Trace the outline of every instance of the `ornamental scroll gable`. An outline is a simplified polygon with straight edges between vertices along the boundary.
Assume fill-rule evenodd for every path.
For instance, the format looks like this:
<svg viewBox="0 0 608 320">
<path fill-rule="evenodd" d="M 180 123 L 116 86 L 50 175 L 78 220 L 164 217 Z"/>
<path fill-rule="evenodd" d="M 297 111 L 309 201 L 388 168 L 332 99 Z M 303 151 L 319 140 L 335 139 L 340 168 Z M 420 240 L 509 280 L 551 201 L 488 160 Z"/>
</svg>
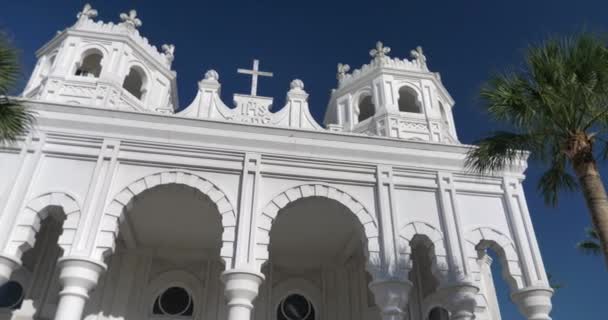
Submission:
<svg viewBox="0 0 608 320">
<path fill-rule="evenodd" d="M 219 81 L 219 74 L 214 70 L 210 70 L 205 73 L 204 79 L 199 82 L 199 90 L 192 103 L 177 115 L 188 117 L 218 120 L 270 126 L 306 129 L 311 130 L 325 130 L 314 119 L 310 112 L 307 100 L 308 94 L 304 89 L 304 84 L 299 78 L 292 81 L 286 99 L 286 105 L 277 112 L 272 112 L 273 99 L 268 97 L 238 94 L 234 95 L 235 108 L 229 108 L 220 98 L 221 85 Z"/>
</svg>

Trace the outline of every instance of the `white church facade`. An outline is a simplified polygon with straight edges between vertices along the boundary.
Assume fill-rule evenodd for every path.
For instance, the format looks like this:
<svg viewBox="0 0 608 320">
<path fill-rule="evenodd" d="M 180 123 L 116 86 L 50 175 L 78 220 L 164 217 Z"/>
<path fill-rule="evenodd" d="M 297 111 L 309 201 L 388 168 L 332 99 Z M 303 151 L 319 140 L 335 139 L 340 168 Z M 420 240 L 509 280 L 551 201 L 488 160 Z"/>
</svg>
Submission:
<svg viewBox="0 0 608 320">
<path fill-rule="evenodd" d="M 338 64 L 337 87 L 332 93 L 322 126 L 310 115 L 304 83 L 296 79 L 289 84 L 285 106 L 272 108 L 274 99 L 257 95 L 257 77 L 272 75 L 260 70 L 256 60 L 252 69 L 238 71 L 252 77 L 251 94 L 234 94 L 234 108 L 220 100 L 220 75 L 209 69 L 199 84 L 197 96 L 185 109 L 178 111 L 176 73 L 171 69 L 175 47 L 166 44 L 159 50 L 138 33 L 141 22 L 135 11 L 120 15 L 119 24 L 96 21 L 97 11 L 88 5 L 79 13 L 75 24 L 59 33 L 37 52 L 38 62 L 20 99 L 37 114 L 37 127 L 17 143 L 0 150 L 0 319 L 100 320 L 104 319 L 291 320 L 501 320 L 490 264 L 499 262 L 513 300 L 526 320 L 548 320 L 552 295 L 523 192 L 525 160 L 491 176 L 476 176 L 465 170 L 464 159 L 470 147 L 459 143 L 452 114 L 454 102 L 436 73 L 430 72 L 421 47 L 411 51 L 411 59 L 394 58 L 380 41 L 370 53 L 372 61 L 353 71 L 348 65 Z M 486 250 L 494 250 L 499 261 L 491 260 Z"/>
</svg>

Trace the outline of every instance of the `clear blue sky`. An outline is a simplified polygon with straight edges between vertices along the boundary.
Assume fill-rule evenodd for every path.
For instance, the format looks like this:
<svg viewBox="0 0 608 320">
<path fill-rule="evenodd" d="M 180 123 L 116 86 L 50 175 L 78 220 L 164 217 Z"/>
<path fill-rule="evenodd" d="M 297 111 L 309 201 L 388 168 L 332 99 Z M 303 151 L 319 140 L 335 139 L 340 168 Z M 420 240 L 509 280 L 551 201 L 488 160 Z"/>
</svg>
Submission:
<svg viewBox="0 0 608 320">
<path fill-rule="evenodd" d="M 144 23 L 141 31 L 154 44 L 172 43 L 176 45 L 174 68 L 178 74 L 180 104 L 182 108 L 189 104 L 205 71 L 212 68 L 219 72 L 224 101 L 230 103 L 233 92 L 248 93 L 249 77 L 235 74 L 238 67 L 250 67 L 254 57 L 261 59 L 261 69 L 276 73 L 273 79 L 260 79 L 259 94 L 275 97 L 275 105 L 281 107 L 291 79 L 302 78 L 310 95 L 310 105 L 317 120 L 322 119 L 330 90 L 335 87 L 336 64 L 340 62 L 358 66 L 369 61 L 368 51 L 378 39 L 391 47 L 393 55 L 403 57 L 418 44 L 424 47 L 431 70 L 440 72 L 444 83 L 456 101 L 455 118 L 461 142 L 470 143 L 492 129 L 494 125 L 481 110 L 477 96 L 479 87 L 492 72 L 520 66 L 524 48 L 553 34 L 571 34 L 583 29 L 604 32 L 608 23 L 608 1 L 602 1 L 378 1 L 216 1 L 156 1 L 99 0 L 91 2 L 104 21 L 118 21 L 118 14 L 135 7 Z M 581 319 L 608 319 L 606 311 L 608 274 L 600 258 L 583 256 L 574 249 L 575 243 L 583 238 L 583 229 L 590 223 L 582 198 L 576 194 L 563 196 L 558 208 L 546 208 L 536 191 L 536 182 L 541 169 L 532 164 L 525 185 L 530 209 L 547 270 L 566 286 L 555 295 L 553 317 L 558 320 Z M 35 62 L 34 52 L 53 36 L 56 31 L 72 25 L 84 1 L 22 1 L 4 0 L 0 5 L 0 28 L 7 30 L 23 53 L 24 72 L 28 77 Z M 522 319 L 509 302 L 505 292 L 501 289 L 504 320 Z"/>
</svg>

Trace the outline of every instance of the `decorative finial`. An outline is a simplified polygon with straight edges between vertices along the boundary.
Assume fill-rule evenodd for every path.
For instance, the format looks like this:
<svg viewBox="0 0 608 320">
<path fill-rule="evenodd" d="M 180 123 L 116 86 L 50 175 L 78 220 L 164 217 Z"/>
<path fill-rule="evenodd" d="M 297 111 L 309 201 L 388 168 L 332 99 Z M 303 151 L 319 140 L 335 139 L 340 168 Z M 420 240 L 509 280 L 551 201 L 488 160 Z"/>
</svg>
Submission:
<svg viewBox="0 0 608 320">
<path fill-rule="evenodd" d="M 163 44 L 161 47 L 162 50 L 167 61 L 167 64 L 170 65 L 173 61 L 175 57 L 174 54 L 175 50 L 175 46 L 172 44 Z"/>
<path fill-rule="evenodd" d="M 298 79 L 295 79 L 291 81 L 290 85 L 290 89 L 296 91 L 303 91 L 304 87 L 304 84 L 302 80 Z"/>
<path fill-rule="evenodd" d="M 421 46 L 417 46 L 415 50 L 411 50 L 410 55 L 418 64 L 421 68 L 426 69 L 427 69 L 427 62 L 426 64 L 427 59 L 425 55 Z"/>
<path fill-rule="evenodd" d="M 338 80 L 342 80 L 350 70 L 350 66 L 347 64 L 338 63 L 337 68 L 337 78 Z"/>
<path fill-rule="evenodd" d="M 374 58 L 378 59 L 383 57 L 390 53 L 391 49 L 390 47 L 384 47 L 382 42 L 378 41 L 376 44 L 376 45 L 375 49 L 370 50 L 369 54 Z"/>
<path fill-rule="evenodd" d="M 141 26 L 142 26 L 142 21 L 137 17 L 137 13 L 136 10 L 132 9 L 133 10 L 130 10 L 128 14 L 124 13 L 121 13 L 120 16 L 121 21 L 129 27 L 132 28 L 137 28 Z"/>
<path fill-rule="evenodd" d="M 85 20 L 97 17 L 98 13 L 98 11 L 97 10 L 92 8 L 92 6 L 88 3 L 86 3 L 81 11 L 77 14 L 77 18 L 80 20 Z"/>
<path fill-rule="evenodd" d="M 210 80 L 217 81 L 219 80 L 219 76 L 218 72 L 212 69 L 210 69 L 205 73 L 204 78 L 206 80 Z"/>
</svg>

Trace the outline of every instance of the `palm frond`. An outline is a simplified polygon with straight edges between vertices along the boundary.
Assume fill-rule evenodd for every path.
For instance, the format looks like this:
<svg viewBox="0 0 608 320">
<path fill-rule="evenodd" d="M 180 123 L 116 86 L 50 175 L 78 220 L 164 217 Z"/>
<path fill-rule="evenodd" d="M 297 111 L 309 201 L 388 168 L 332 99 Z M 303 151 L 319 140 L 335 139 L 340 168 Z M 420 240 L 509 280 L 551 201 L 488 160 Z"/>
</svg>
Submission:
<svg viewBox="0 0 608 320">
<path fill-rule="evenodd" d="M 31 129 L 35 122 L 35 114 L 19 103 L 7 97 L 0 97 L 0 144 L 12 143 L 15 142 L 18 137 Z"/>
<path fill-rule="evenodd" d="M 534 149 L 538 149 L 538 138 L 532 135 L 514 133 L 503 131 L 498 131 L 476 142 L 477 147 L 472 148 L 468 151 L 465 162 L 466 168 L 478 173 L 490 173 L 498 171 L 515 162 L 522 159 L 526 156 L 526 150 Z"/>
<path fill-rule="evenodd" d="M 11 45 L 6 36 L 6 35 L 0 32 L 0 96 L 4 96 L 9 94 L 9 90 L 11 90 L 15 83 L 18 78 L 20 70 L 19 66 L 18 57 L 18 53 L 16 49 Z"/>
<path fill-rule="evenodd" d="M 569 173 L 566 168 L 567 162 L 567 158 L 557 150 L 557 154 L 553 155 L 553 160 L 551 166 L 541 177 L 538 182 L 537 187 L 543 196 L 545 203 L 554 206 L 556 206 L 558 202 L 558 194 L 560 190 L 573 191 L 578 190 L 578 184 L 576 178 Z"/>
<path fill-rule="evenodd" d="M 576 245 L 577 249 L 583 253 L 589 255 L 600 255 L 601 253 L 601 248 L 598 243 L 592 241 L 586 240 L 579 242 Z"/>
</svg>

